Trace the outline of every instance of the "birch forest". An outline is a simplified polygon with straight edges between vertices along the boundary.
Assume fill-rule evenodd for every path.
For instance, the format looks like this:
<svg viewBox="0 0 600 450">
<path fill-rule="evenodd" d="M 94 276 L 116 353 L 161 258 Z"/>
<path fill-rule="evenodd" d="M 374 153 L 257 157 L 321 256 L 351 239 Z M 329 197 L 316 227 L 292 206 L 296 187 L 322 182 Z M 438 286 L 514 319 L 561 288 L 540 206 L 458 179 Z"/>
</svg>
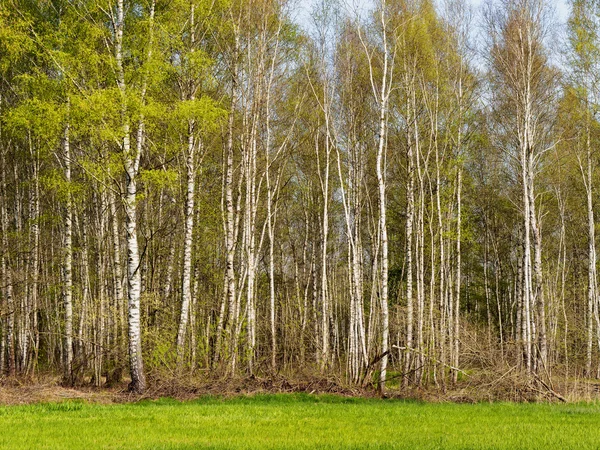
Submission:
<svg viewBox="0 0 600 450">
<path fill-rule="evenodd" d="M 600 1 L 571 0 L 568 21 L 562 24 L 546 0 L 489 0 L 475 9 L 466 0 L 380 0 L 358 3 L 318 0 L 309 5 L 286 0 L 0 0 L 0 378 L 28 381 L 42 375 L 58 376 L 64 385 L 109 386 L 125 382 L 133 392 L 142 393 L 159 380 L 232 379 L 276 376 L 326 378 L 345 385 L 370 386 L 379 391 L 488 386 L 506 380 L 534 380 L 539 389 L 600 377 L 600 302 L 595 231 L 600 201 Z"/>
</svg>

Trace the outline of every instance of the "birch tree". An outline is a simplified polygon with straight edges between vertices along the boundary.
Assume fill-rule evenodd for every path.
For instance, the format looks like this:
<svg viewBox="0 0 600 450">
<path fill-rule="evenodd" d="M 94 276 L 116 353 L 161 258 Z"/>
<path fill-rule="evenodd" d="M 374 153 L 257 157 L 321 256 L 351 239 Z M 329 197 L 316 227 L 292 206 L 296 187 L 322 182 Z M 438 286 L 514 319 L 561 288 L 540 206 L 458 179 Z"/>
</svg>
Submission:
<svg viewBox="0 0 600 450">
<path fill-rule="evenodd" d="M 595 240 L 594 195 L 594 181 L 593 176 L 595 168 L 592 145 L 592 130 L 593 124 L 596 120 L 596 114 L 598 98 L 597 86 L 598 80 L 596 75 L 600 58 L 597 13 L 598 4 L 594 1 L 588 1 L 578 0 L 573 2 L 571 15 L 568 23 L 569 39 L 569 61 L 571 66 L 573 87 L 582 99 L 584 111 L 583 116 L 578 118 L 583 122 L 583 134 L 581 138 L 576 138 L 579 142 L 583 141 L 584 150 L 583 155 L 578 154 L 578 158 L 587 201 L 588 243 L 588 265 L 587 320 L 586 327 L 587 333 L 586 372 L 588 376 L 592 376 L 592 361 L 593 333 L 594 325 L 598 329 L 598 291 L 596 265 L 597 257 Z"/>
<path fill-rule="evenodd" d="M 140 310 L 141 280 L 141 265 L 137 231 L 137 188 L 141 157 L 144 148 L 145 132 L 145 120 L 142 112 L 137 125 L 133 146 L 131 140 L 132 135 L 130 112 L 128 108 L 128 100 L 135 90 L 128 84 L 125 74 L 126 69 L 124 59 L 124 39 L 126 14 L 124 0 L 117 0 L 116 11 L 110 16 L 114 29 L 115 36 L 114 43 L 114 53 L 116 72 L 116 84 L 120 95 L 121 109 L 121 150 L 126 182 L 126 193 L 123 199 L 126 221 L 128 305 L 128 321 L 129 355 L 131 382 L 129 388 L 132 392 L 141 393 L 146 390 L 146 381 L 142 356 Z M 153 0 L 148 11 L 148 40 L 147 47 L 141 51 L 147 64 L 151 56 L 155 4 Z M 148 69 L 145 65 L 141 70 L 143 74 L 141 84 L 138 91 L 139 101 L 143 105 L 146 99 Z"/>
<path fill-rule="evenodd" d="M 386 176 L 387 168 L 387 134 L 388 106 L 391 92 L 393 88 L 393 75 L 396 52 L 395 41 L 395 30 L 390 28 L 386 1 L 378 6 L 377 17 L 381 48 L 374 50 L 362 36 L 361 40 L 368 59 L 370 79 L 373 95 L 378 107 L 378 126 L 376 164 L 376 173 L 378 189 L 379 216 L 378 221 L 378 238 L 381 243 L 381 267 L 380 294 L 382 327 L 381 365 L 379 383 L 379 392 L 384 396 L 389 348 L 388 276 L 389 267 L 388 248 Z M 377 68 L 375 64 L 376 51 L 381 52 Z"/>
<path fill-rule="evenodd" d="M 545 5 L 539 1 L 522 0 L 490 6 L 486 17 L 490 42 L 490 61 L 492 84 L 498 105 L 502 105 L 506 110 L 497 110 L 501 125 L 510 135 L 510 147 L 506 149 L 513 157 L 520 174 L 521 195 L 523 260 L 522 265 L 521 319 L 525 368 L 530 372 L 537 370 L 537 361 L 543 366 L 547 366 L 545 307 L 542 278 L 542 239 L 538 213 L 536 209 L 535 180 L 544 154 L 550 145 L 548 131 L 552 118 L 552 101 L 555 94 L 556 72 L 550 67 L 544 41 L 547 36 Z"/>
</svg>

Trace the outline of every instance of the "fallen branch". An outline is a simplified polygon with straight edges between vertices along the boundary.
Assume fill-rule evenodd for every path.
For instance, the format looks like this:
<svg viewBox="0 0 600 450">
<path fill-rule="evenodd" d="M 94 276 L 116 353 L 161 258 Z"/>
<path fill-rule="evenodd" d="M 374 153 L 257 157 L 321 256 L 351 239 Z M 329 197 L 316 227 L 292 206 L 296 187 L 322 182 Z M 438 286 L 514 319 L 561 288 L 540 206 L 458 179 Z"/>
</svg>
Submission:
<svg viewBox="0 0 600 450">
<path fill-rule="evenodd" d="M 546 394 L 547 393 L 556 398 L 562 402 L 567 403 L 567 399 L 553 389 L 536 374 L 534 372 L 534 376 L 539 383 L 547 390 Z M 535 389 L 537 391 L 541 393 L 544 393 L 539 390 Z"/>
<path fill-rule="evenodd" d="M 489 383 L 484 384 L 483 386 L 492 387 L 494 387 L 503 379 L 514 370 L 519 366 L 516 365 L 514 366 L 513 366 L 507 371 L 498 378 Z"/>
<path fill-rule="evenodd" d="M 423 352 L 420 351 L 412 348 L 393 345 L 392 347 L 400 350 L 405 351 L 407 350 L 412 352 L 417 353 L 427 358 L 436 364 L 441 364 L 444 366 L 461 373 L 468 377 L 470 377 L 470 375 L 458 368 L 443 362 L 439 361 Z"/>
<path fill-rule="evenodd" d="M 373 360 L 368 364 L 364 370 L 364 373 L 362 385 L 363 387 L 367 384 L 370 377 L 373 371 L 373 367 L 382 359 L 386 356 L 390 354 L 391 352 L 392 351 L 388 350 L 387 351 L 379 355 L 375 356 Z"/>
</svg>

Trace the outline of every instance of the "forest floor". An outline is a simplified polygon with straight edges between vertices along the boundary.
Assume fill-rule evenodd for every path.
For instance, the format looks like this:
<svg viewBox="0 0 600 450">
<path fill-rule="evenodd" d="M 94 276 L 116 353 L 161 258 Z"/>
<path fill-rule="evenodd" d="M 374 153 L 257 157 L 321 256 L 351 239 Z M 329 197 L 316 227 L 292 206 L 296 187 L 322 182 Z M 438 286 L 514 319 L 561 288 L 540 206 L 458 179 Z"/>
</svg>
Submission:
<svg viewBox="0 0 600 450">
<path fill-rule="evenodd" d="M 185 379 L 152 380 L 143 396 L 128 392 L 128 379 L 111 386 L 94 387 L 89 382 L 72 387 L 61 386 L 60 377 L 47 375 L 30 380 L 10 379 L 0 380 L 0 405 L 21 405 L 43 403 L 73 401 L 82 401 L 101 404 L 137 402 L 143 400 L 154 400 L 167 397 L 182 401 L 187 401 L 209 396 L 227 398 L 245 395 L 295 393 L 322 394 L 334 394 L 346 397 L 367 398 L 375 397 L 377 394 L 373 387 L 360 387 L 345 385 L 337 380 L 324 378 L 312 377 L 290 379 L 282 376 L 270 377 L 258 377 L 227 379 L 218 378 L 194 379 Z"/>
<path fill-rule="evenodd" d="M 470 404 L 421 402 L 392 399 L 362 398 L 298 393 L 294 394 L 263 394 L 226 398 L 210 396 L 184 402 L 172 399 L 146 400 L 134 403 L 102 404 L 71 400 L 60 403 L 0 406 L 0 449 L 117 449 L 187 449 L 204 448 L 227 449 L 304 449 L 312 448 L 352 449 L 466 449 L 597 449 L 600 441 L 600 404 L 502 403 L 484 403 Z"/>
<path fill-rule="evenodd" d="M 154 400 L 167 397 L 182 401 L 188 401 L 208 396 L 230 398 L 243 395 L 278 394 L 330 394 L 355 398 L 377 398 L 379 393 L 374 385 L 357 386 L 332 377 L 321 377 L 313 373 L 297 373 L 291 376 L 283 375 L 229 378 L 202 376 L 155 378 L 150 379 L 144 395 L 128 393 L 128 379 L 110 386 L 94 387 L 89 380 L 84 380 L 75 387 L 62 387 L 60 377 L 48 374 L 29 379 L 0 379 L 0 405 L 20 405 L 52 402 L 79 401 L 102 404 L 135 402 L 143 400 Z M 481 372 L 461 380 L 455 385 L 444 386 L 431 384 L 418 387 L 403 388 L 398 378 L 391 372 L 386 391 L 386 398 L 433 402 L 470 403 L 508 401 L 513 402 L 561 402 L 568 403 L 600 401 L 600 380 L 557 377 L 545 381 L 538 377 L 533 378 L 517 371 L 508 370 L 501 372 Z"/>
</svg>

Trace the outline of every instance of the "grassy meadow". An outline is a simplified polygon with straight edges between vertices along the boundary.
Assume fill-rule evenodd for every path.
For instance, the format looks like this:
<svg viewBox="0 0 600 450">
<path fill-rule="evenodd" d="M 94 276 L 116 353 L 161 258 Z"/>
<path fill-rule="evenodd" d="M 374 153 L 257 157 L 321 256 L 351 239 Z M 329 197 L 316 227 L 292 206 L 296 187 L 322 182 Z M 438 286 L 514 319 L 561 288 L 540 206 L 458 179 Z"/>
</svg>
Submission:
<svg viewBox="0 0 600 450">
<path fill-rule="evenodd" d="M 265 395 L 224 399 L 211 397 L 187 402 L 166 399 L 125 404 L 91 404 L 80 402 L 55 403 L 0 407 L 0 449 L 192 449 L 202 448 L 229 449 L 471 449 L 600 449 L 600 404 L 523 404 L 501 403 L 461 404 L 411 402 L 395 400 L 361 399 L 301 394 Z"/>
</svg>

